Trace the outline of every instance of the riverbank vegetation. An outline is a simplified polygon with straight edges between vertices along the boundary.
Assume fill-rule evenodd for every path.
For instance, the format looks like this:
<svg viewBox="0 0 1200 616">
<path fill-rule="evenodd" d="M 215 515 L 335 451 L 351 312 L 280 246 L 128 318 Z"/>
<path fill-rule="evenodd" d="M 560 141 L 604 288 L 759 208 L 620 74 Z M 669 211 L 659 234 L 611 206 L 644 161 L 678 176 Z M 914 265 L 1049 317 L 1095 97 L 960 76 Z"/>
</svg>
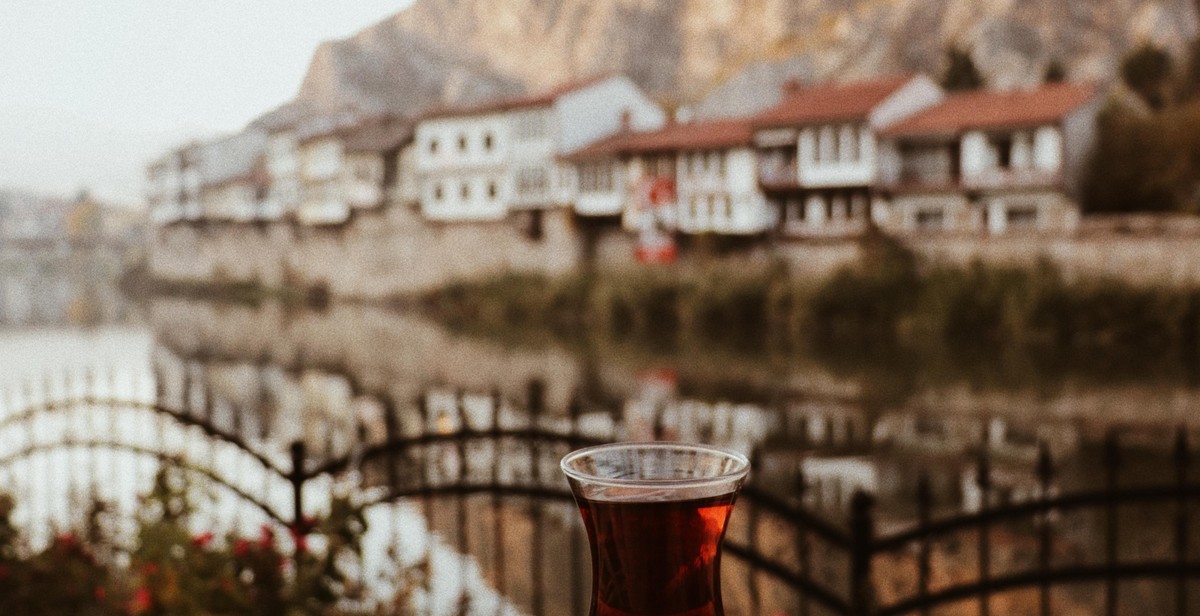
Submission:
<svg viewBox="0 0 1200 616">
<path fill-rule="evenodd" d="M 1133 377 L 1196 379 L 1191 369 L 1200 350 L 1200 289 L 1139 288 L 1116 280 L 1069 281 L 1049 263 L 1029 268 L 927 266 L 894 242 L 882 238 L 869 241 L 863 261 L 818 284 L 796 281 L 782 265 L 753 268 L 716 264 L 684 268 L 647 268 L 589 273 L 556 278 L 511 275 L 476 283 L 454 284 L 420 298 L 421 309 L 449 326 L 466 332 L 517 339 L 551 335 L 567 340 L 598 339 L 630 342 L 675 355 L 718 352 L 751 357 L 814 357 L 835 371 L 884 374 L 911 387 L 917 381 L 968 379 L 980 386 L 1052 383 L 1067 373 L 1102 380 Z"/>
</svg>

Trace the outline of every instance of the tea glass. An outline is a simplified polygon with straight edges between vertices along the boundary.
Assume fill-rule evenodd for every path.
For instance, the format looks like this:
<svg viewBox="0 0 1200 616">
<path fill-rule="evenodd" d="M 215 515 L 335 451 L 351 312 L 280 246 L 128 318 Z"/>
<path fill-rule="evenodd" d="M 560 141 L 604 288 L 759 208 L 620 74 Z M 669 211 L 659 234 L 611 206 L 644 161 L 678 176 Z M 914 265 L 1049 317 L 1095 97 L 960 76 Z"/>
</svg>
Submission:
<svg viewBox="0 0 1200 616">
<path fill-rule="evenodd" d="M 560 461 L 586 526 L 592 562 L 592 592 L 590 616 L 723 616 L 720 583 L 720 549 L 737 494 L 749 471 L 749 460 L 741 453 L 705 445 L 662 442 L 616 443 L 580 449 L 569 454 Z"/>
</svg>

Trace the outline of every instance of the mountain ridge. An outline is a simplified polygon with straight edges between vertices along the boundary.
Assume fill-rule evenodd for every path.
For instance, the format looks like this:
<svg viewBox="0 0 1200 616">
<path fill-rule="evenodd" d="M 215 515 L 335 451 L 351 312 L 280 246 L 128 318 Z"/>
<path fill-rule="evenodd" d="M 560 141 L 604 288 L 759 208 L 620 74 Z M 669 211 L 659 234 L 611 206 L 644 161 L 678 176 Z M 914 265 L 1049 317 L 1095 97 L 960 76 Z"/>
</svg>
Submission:
<svg viewBox="0 0 1200 616">
<path fill-rule="evenodd" d="M 651 95 L 669 106 L 688 105 L 697 117 L 717 117 L 752 112 L 777 101 L 780 85 L 789 78 L 810 81 L 863 78 L 879 74 L 918 71 L 938 75 L 947 45 L 967 46 L 991 85 L 1003 88 L 1027 85 L 1040 80 L 1046 64 L 1055 58 L 1066 65 L 1070 79 L 1110 79 L 1116 75 L 1122 55 L 1140 42 L 1151 41 L 1180 55 L 1199 30 L 1196 0 L 1097 0 L 1085 3 L 1048 3 L 1041 0 L 1002 0 L 986 3 L 967 0 L 450 0 L 418 0 L 412 5 L 346 39 L 324 43 L 315 51 L 295 101 L 318 109 L 352 105 L 368 110 L 415 114 L 433 105 L 468 103 L 542 89 L 583 76 L 617 71 L 628 75 Z"/>
</svg>

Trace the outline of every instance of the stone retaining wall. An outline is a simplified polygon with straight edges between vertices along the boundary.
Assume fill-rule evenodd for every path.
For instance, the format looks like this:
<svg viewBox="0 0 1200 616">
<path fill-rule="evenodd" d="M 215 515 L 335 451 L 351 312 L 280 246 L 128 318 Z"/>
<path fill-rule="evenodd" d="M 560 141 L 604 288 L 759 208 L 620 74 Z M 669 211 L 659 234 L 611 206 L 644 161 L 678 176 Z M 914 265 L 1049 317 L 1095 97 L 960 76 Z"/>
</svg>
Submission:
<svg viewBox="0 0 1200 616">
<path fill-rule="evenodd" d="M 382 212 L 360 213 L 343 226 L 318 227 L 284 224 L 178 224 L 158 229 L 151 240 L 150 261 L 153 274 L 160 279 L 189 282 L 257 282 L 267 287 L 322 288 L 339 297 L 375 298 L 431 289 L 456 280 L 475 279 L 508 271 L 554 275 L 576 271 L 588 262 L 597 267 L 629 267 L 633 261 L 633 237 L 615 230 L 584 229 L 567 209 L 551 210 L 543 215 L 540 238 L 532 237 L 529 213 L 494 222 L 444 224 L 424 221 L 409 208 L 393 208 Z M 1125 217 L 1085 219 L 1078 232 L 1070 236 L 1015 232 L 997 236 L 982 234 L 916 234 L 896 236 L 925 262 L 967 265 L 975 261 L 1002 266 L 1032 267 L 1041 262 L 1054 263 L 1069 280 L 1110 277 L 1137 285 L 1200 286 L 1200 226 L 1190 219 L 1176 222 Z M 819 280 L 859 260 L 862 247 L 855 239 L 779 240 L 760 244 L 729 259 L 743 261 L 748 268 L 783 260 L 797 278 Z"/>
</svg>

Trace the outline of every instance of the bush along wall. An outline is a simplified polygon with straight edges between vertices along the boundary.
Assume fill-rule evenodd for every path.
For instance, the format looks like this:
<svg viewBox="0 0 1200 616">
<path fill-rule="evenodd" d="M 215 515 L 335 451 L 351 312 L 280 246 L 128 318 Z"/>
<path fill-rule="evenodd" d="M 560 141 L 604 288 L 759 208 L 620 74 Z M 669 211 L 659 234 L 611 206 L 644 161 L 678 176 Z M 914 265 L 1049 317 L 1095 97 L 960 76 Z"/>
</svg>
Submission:
<svg viewBox="0 0 1200 616">
<path fill-rule="evenodd" d="M 1140 288 L 1115 280 L 1068 282 L 1049 264 L 1028 268 L 922 266 L 912 254 L 894 242 L 873 238 L 861 262 L 816 285 L 794 281 L 782 265 L 748 270 L 717 264 L 692 269 L 658 268 L 600 272 L 557 278 L 511 275 L 480 282 L 455 284 L 419 298 L 422 309 L 454 328 L 523 340 L 547 336 L 571 339 L 594 337 L 631 341 L 669 352 L 684 348 L 711 347 L 751 354 L 805 352 L 834 364 L 919 361 L 928 366 L 986 367 L 987 378 L 1004 378 L 995 362 L 1008 361 L 1020 372 L 1052 376 L 1058 372 L 1083 370 L 1101 376 L 1178 368 L 1190 364 L 1200 348 L 1200 289 Z"/>
</svg>

